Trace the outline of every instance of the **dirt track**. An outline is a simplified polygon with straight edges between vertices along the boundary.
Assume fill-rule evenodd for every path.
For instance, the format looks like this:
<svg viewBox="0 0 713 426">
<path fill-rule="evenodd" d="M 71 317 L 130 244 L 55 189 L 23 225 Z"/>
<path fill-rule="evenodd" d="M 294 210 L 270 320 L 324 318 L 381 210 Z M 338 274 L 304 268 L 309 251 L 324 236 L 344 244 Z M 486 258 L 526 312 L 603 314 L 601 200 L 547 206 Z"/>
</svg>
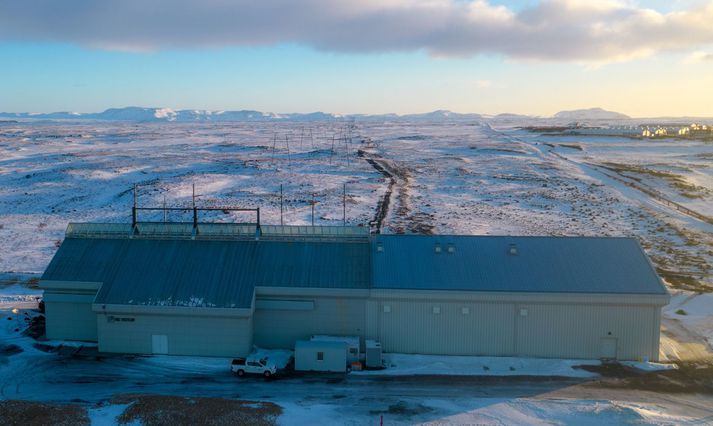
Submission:
<svg viewBox="0 0 713 426">
<path fill-rule="evenodd" d="M 365 159 L 376 171 L 383 175 L 388 185 L 383 196 L 377 203 L 374 219 L 370 222 L 372 233 L 381 233 L 386 225 L 395 233 L 433 234 L 435 228 L 431 222 L 430 216 L 421 212 L 414 212 L 411 203 L 410 189 L 411 185 L 411 171 L 388 160 L 373 152 L 358 150 L 358 156 Z M 392 208 L 395 198 L 396 206 Z M 389 216 L 393 217 L 389 222 Z"/>
</svg>

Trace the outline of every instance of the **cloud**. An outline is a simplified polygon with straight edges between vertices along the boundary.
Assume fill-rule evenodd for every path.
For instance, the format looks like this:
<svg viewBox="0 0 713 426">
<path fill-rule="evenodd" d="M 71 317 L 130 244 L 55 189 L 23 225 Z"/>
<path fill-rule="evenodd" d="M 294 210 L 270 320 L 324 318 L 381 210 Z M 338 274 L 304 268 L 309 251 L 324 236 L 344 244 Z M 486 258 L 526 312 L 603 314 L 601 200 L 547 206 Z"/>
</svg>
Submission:
<svg viewBox="0 0 713 426">
<path fill-rule="evenodd" d="M 321 50 L 340 52 L 386 52 L 423 50 L 434 56 L 467 57 L 482 54 L 498 54 L 518 60 L 598 62 L 622 61 L 665 51 L 687 51 L 713 42 L 713 0 L 696 7 L 664 13 L 636 6 L 636 3 L 613 0 L 543 0 L 532 7 L 517 11 L 482 0 L 302 0 L 205 0 L 201 1 L 185 0 L 10 0 L 0 2 L 0 41 L 44 41 L 73 43 L 88 47 L 127 51 L 239 46 L 266 46 L 286 43 L 304 45 Z"/>
<path fill-rule="evenodd" d="M 686 58 L 684 62 L 690 64 L 709 62 L 713 62 L 713 53 L 709 53 L 701 51 L 696 51 L 691 54 Z"/>
</svg>

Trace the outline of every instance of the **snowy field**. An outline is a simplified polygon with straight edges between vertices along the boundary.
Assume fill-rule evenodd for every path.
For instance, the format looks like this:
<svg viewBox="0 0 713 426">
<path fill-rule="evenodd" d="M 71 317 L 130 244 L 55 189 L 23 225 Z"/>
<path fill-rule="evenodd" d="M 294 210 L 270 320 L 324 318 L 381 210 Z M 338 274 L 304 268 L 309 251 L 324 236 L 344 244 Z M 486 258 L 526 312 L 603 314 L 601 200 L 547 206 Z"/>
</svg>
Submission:
<svg viewBox="0 0 713 426">
<path fill-rule="evenodd" d="M 706 395 L 589 387 L 592 374 L 565 364 L 538 364 L 539 360 L 431 360 L 441 374 L 450 374 L 461 365 L 484 373 L 459 379 L 419 378 L 420 361 L 391 354 L 395 376 L 362 373 L 335 379 L 294 378 L 274 384 L 256 380 L 236 381 L 221 360 L 150 357 L 114 357 L 101 359 L 45 352 L 20 333 L 40 293 L 17 283 L 35 280 L 53 256 L 69 221 L 129 222 L 133 185 L 138 183 L 141 206 L 189 206 L 194 183 L 200 206 L 260 207 L 262 223 L 280 223 L 279 191 L 284 190 L 286 224 L 310 224 L 313 196 L 316 224 L 342 225 L 342 189 L 346 185 L 348 223 L 387 232 L 544 235 L 623 235 L 637 237 L 675 294 L 663 318 L 662 353 L 671 360 L 708 357 L 713 340 L 712 288 L 713 284 L 713 225 L 700 217 L 713 217 L 713 144 L 693 141 L 639 140 L 608 137 L 545 136 L 518 129 L 518 122 L 499 127 L 484 122 L 350 123 L 332 122 L 224 123 L 214 124 L 85 122 L 75 123 L 0 123 L 0 343 L 18 345 L 24 352 L 0 357 L 0 400 L 21 399 L 78 403 L 88 408 L 96 424 L 111 424 L 122 410 L 109 402 L 115 393 L 149 393 L 179 395 L 204 395 L 274 402 L 283 408 L 280 423 L 376 424 L 382 414 L 389 424 L 704 424 L 713 422 L 713 401 Z M 254 221 L 251 215 L 219 213 L 207 220 Z M 530 376 L 570 376 L 555 380 L 522 378 L 510 368 Z M 694 217 L 670 205 L 665 199 L 697 212 Z M 139 219 L 163 220 L 160 214 Z M 174 214 L 168 220 L 191 220 Z"/>
<path fill-rule="evenodd" d="M 627 179 L 651 188 L 705 216 L 713 217 L 713 143 L 637 140 L 617 138 L 544 136 L 511 127 L 495 129 L 485 122 L 397 123 L 303 122 L 194 124 L 164 123 L 1 123 L 0 127 L 0 239 L 5 243 L 0 255 L 0 272 L 42 272 L 56 249 L 69 221 L 129 221 L 133 184 L 139 185 L 139 203 L 145 206 L 190 206 L 191 185 L 195 183 L 199 205 L 260 207 L 263 223 L 280 223 L 279 192 L 282 184 L 285 198 L 285 224 L 310 224 L 312 197 L 315 201 L 315 224 L 342 224 L 342 191 L 347 184 L 347 223 L 367 226 L 381 217 L 381 232 L 428 232 L 466 234 L 571 235 L 625 235 L 638 237 L 663 275 L 672 285 L 693 290 L 713 285 L 713 224 L 683 214 L 627 184 Z M 255 221 L 253 216 L 220 214 L 210 220 Z M 160 213 L 143 219 L 163 220 Z M 173 215 L 169 220 L 191 220 Z"/>
</svg>

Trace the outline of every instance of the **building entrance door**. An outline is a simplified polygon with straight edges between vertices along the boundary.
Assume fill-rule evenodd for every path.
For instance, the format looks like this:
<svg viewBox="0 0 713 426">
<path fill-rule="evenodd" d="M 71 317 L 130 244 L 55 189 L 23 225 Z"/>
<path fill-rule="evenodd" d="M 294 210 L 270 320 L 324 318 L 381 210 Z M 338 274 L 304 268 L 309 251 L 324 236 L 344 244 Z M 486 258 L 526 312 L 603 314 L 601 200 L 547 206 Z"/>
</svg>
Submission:
<svg viewBox="0 0 713 426">
<path fill-rule="evenodd" d="M 168 354 L 168 339 L 166 335 L 152 335 L 152 354 Z"/>
<path fill-rule="evenodd" d="M 601 359 L 617 359 L 617 338 L 601 338 Z"/>
</svg>

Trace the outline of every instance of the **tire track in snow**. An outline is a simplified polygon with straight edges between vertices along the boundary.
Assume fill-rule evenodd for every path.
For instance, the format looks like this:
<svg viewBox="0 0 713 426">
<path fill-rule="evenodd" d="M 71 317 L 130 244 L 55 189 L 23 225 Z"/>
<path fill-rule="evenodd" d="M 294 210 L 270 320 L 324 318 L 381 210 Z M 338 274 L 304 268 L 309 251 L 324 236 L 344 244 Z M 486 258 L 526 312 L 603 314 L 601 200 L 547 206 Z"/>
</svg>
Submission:
<svg viewBox="0 0 713 426">
<path fill-rule="evenodd" d="M 420 212 L 414 213 L 409 205 L 410 197 L 411 173 L 409 169 L 399 166 L 375 153 L 360 149 L 357 156 L 365 159 L 370 165 L 386 179 L 388 183 L 384 195 L 377 203 L 374 219 L 370 223 L 371 232 L 377 234 L 381 233 L 389 216 L 392 204 L 392 197 L 396 192 L 396 200 L 398 205 L 395 210 L 395 224 L 391 226 L 395 233 L 400 234 L 407 232 L 419 234 L 432 234 L 435 227 L 430 223 L 429 216 Z"/>
</svg>

